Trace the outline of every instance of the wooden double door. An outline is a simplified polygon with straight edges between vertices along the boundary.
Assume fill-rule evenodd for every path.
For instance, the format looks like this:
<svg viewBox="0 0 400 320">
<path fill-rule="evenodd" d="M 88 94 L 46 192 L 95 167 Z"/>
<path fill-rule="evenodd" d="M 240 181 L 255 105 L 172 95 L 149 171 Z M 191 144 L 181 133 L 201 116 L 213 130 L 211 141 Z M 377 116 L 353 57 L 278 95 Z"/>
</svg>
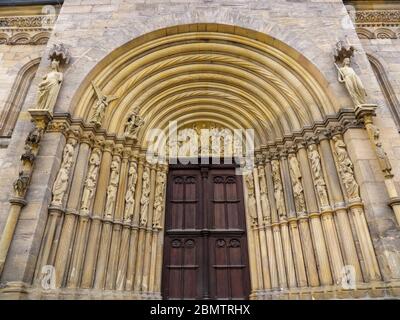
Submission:
<svg viewBox="0 0 400 320">
<path fill-rule="evenodd" d="M 163 299 L 248 299 L 250 288 L 244 205 L 243 198 L 242 177 L 235 174 L 235 168 L 231 166 L 223 166 L 202 165 L 197 167 L 189 166 L 171 166 L 168 176 L 163 267 L 162 288 Z"/>
</svg>

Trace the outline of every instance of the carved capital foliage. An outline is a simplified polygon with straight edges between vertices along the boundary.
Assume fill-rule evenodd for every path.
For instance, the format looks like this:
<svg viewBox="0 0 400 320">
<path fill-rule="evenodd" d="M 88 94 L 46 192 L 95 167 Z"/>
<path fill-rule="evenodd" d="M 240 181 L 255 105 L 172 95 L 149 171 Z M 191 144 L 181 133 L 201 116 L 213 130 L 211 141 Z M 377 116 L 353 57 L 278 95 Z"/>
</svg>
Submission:
<svg viewBox="0 0 400 320">
<path fill-rule="evenodd" d="M 69 124 L 65 119 L 54 119 L 48 124 L 47 128 L 47 132 L 62 132 L 62 133 L 66 132 L 70 125 Z"/>
</svg>

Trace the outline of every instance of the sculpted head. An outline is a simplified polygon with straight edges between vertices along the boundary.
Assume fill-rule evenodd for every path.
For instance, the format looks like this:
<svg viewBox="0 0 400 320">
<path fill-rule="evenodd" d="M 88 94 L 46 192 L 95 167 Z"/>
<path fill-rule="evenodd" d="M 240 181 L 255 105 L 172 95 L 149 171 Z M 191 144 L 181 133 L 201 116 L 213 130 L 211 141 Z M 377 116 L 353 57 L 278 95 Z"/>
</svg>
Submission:
<svg viewBox="0 0 400 320">
<path fill-rule="evenodd" d="M 51 61 L 51 68 L 54 70 L 59 71 L 59 61 L 58 61 L 54 59 Z"/>
</svg>

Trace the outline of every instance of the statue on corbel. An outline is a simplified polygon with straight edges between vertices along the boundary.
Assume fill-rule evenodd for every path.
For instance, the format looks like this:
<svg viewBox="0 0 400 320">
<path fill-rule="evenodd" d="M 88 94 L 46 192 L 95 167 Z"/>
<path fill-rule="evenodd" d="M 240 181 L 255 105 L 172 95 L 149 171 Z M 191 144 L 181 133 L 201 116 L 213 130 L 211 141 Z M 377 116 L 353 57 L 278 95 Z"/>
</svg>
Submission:
<svg viewBox="0 0 400 320">
<path fill-rule="evenodd" d="M 35 106 L 32 110 L 39 110 L 46 111 L 52 114 L 63 80 L 63 74 L 60 70 L 61 65 L 69 63 L 70 58 L 69 51 L 65 48 L 63 44 L 54 44 L 52 48 L 49 53 L 49 58 L 51 61 L 50 68 L 51 66 L 51 71 L 46 74 L 42 79 L 38 86 L 38 91 Z"/>
<path fill-rule="evenodd" d="M 96 95 L 97 100 L 95 105 L 94 105 L 91 117 L 89 122 L 97 127 L 101 126 L 104 118 L 105 112 L 110 103 L 118 98 L 117 96 L 109 95 L 104 94 L 102 90 L 93 82 L 92 81 L 92 86 Z"/>
</svg>

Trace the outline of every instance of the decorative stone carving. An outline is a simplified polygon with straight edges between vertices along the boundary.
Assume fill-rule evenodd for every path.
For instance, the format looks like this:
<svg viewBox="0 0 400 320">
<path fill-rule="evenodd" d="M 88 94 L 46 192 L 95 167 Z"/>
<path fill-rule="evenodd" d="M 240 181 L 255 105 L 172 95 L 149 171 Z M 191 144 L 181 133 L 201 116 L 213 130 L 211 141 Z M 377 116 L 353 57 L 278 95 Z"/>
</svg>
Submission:
<svg viewBox="0 0 400 320">
<path fill-rule="evenodd" d="M 97 126 L 101 126 L 105 113 L 106 109 L 110 103 L 119 98 L 116 96 L 108 96 L 103 93 L 97 85 L 93 82 L 92 81 L 92 85 L 94 90 L 97 97 L 97 101 L 94 107 L 93 108 L 93 113 L 89 122 L 94 124 Z"/>
<path fill-rule="evenodd" d="M 57 61 L 61 64 L 68 64 L 70 59 L 70 54 L 67 48 L 61 43 L 56 43 L 55 45 L 54 43 L 49 53 L 49 59 L 52 61 Z"/>
<path fill-rule="evenodd" d="M 382 144 L 379 139 L 380 137 L 380 131 L 375 125 L 371 124 L 369 124 L 368 128 L 371 133 L 373 138 L 373 142 L 375 146 L 376 155 L 377 155 L 380 166 L 385 175 L 390 176 L 391 174 L 392 167 L 389 159 L 386 152 L 385 152 L 383 147 Z"/>
<path fill-rule="evenodd" d="M 290 154 L 289 157 L 289 165 L 290 175 L 292 182 L 293 191 L 295 203 L 296 211 L 299 213 L 303 213 L 306 211 L 303 188 L 302 183 L 302 176 L 297 158 L 295 154 Z"/>
<path fill-rule="evenodd" d="M 40 109 L 52 112 L 56 102 L 63 79 L 63 74 L 59 70 L 59 61 L 55 60 L 51 60 L 51 71 L 45 75 L 40 83 L 37 97 L 35 109 Z"/>
<path fill-rule="evenodd" d="M 339 169 L 340 174 L 349 200 L 360 200 L 359 190 L 359 186 L 355 180 L 353 169 L 353 164 L 348 155 L 345 144 L 341 138 L 337 135 L 333 137 L 335 153 Z"/>
<path fill-rule="evenodd" d="M 17 179 L 13 184 L 13 188 L 15 193 L 15 196 L 22 198 L 24 197 L 29 184 L 30 176 L 22 171 L 19 172 L 19 176 Z"/>
<path fill-rule="evenodd" d="M 81 203 L 81 211 L 85 212 L 89 211 L 91 199 L 93 198 L 95 191 L 96 184 L 98 176 L 98 172 L 101 160 L 101 152 L 99 148 L 95 148 L 92 153 L 89 160 L 89 166 L 88 171 L 84 185 L 83 193 Z"/>
<path fill-rule="evenodd" d="M 161 220 L 164 209 L 164 198 L 166 179 L 166 173 L 163 171 L 158 171 L 156 179 L 156 186 L 155 195 L 154 206 L 153 227 L 156 228 L 161 228 Z"/>
<path fill-rule="evenodd" d="M 145 226 L 147 225 L 148 217 L 149 200 L 150 192 L 150 168 L 147 166 L 145 166 L 142 179 L 143 179 L 142 186 L 142 191 L 140 203 L 141 204 L 140 213 L 140 226 L 144 227 Z"/>
<path fill-rule="evenodd" d="M 26 139 L 26 144 L 34 145 L 38 145 L 40 141 L 43 134 L 43 129 L 36 126 L 29 132 L 28 136 Z"/>
<path fill-rule="evenodd" d="M 128 174 L 129 177 L 127 191 L 125 197 L 125 203 L 124 220 L 126 221 L 130 221 L 134 213 L 135 201 L 135 192 L 138 175 L 137 172 L 137 163 L 135 162 L 131 162 L 129 167 Z"/>
<path fill-rule="evenodd" d="M 137 134 L 139 130 L 144 123 L 145 123 L 141 116 L 138 114 L 138 110 L 135 109 L 129 116 L 125 127 L 125 131 L 124 133 L 125 137 L 132 139 L 137 139 Z"/>
<path fill-rule="evenodd" d="M 250 172 L 245 175 L 245 179 L 247 190 L 247 199 L 248 213 L 251 219 L 253 225 L 258 225 L 258 220 L 256 204 L 255 191 L 253 174 Z"/>
<path fill-rule="evenodd" d="M 113 210 L 116 200 L 120 171 L 120 162 L 119 158 L 114 158 L 116 159 L 112 161 L 111 166 L 111 173 L 109 183 L 107 190 L 107 198 L 105 211 L 105 215 L 107 218 L 111 218 L 113 214 Z"/>
<path fill-rule="evenodd" d="M 279 161 L 277 160 L 273 160 L 271 161 L 272 171 L 272 175 L 274 187 L 274 195 L 276 203 L 277 210 L 279 218 L 286 218 L 286 213 L 284 199 L 283 187 L 281 179 Z"/>
<path fill-rule="evenodd" d="M 265 173 L 265 170 L 263 166 L 259 166 L 258 169 L 259 181 L 260 191 L 260 195 L 262 211 L 263 221 L 267 223 L 270 223 L 271 219 L 271 210 L 269 200 L 268 198 L 267 185 Z"/>
<path fill-rule="evenodd" d="M 323 175 L 320 156 L 318 152 L 316 144 L 311 144 L 308 148 L 308 156 L 311 164 L 311 168 L 314 175 L 314 185 L 316 189 L 318 198 L 322 209 L 329 207 L 329 202 L 326 184 Z"/>
<path fill-rule="evenodd" d="M 51 204 L 53 206 L 62 206 L 62 202 L 64 195 L 67 190 L 70 170 L 72 166 L 73 162 L 74 151 L 74 147 L 76 144 L 76 139 L 70 139 L 66 144 L 64 148 L 63 154 L 63 158 L 60 169 L 58 173 L 52 189 L 53 198 Z"/>
<path fill-rule="evenodd" d="M 24 163 L 27 162 L 31 164 L 32 164 L 35 158 L 35 155 L 32 150 L 33 150 L 32 145 L 28 144 L 26 144 L 24 148 L 25 152 L 21 155 L 21 159 Z"/>
</svg>

